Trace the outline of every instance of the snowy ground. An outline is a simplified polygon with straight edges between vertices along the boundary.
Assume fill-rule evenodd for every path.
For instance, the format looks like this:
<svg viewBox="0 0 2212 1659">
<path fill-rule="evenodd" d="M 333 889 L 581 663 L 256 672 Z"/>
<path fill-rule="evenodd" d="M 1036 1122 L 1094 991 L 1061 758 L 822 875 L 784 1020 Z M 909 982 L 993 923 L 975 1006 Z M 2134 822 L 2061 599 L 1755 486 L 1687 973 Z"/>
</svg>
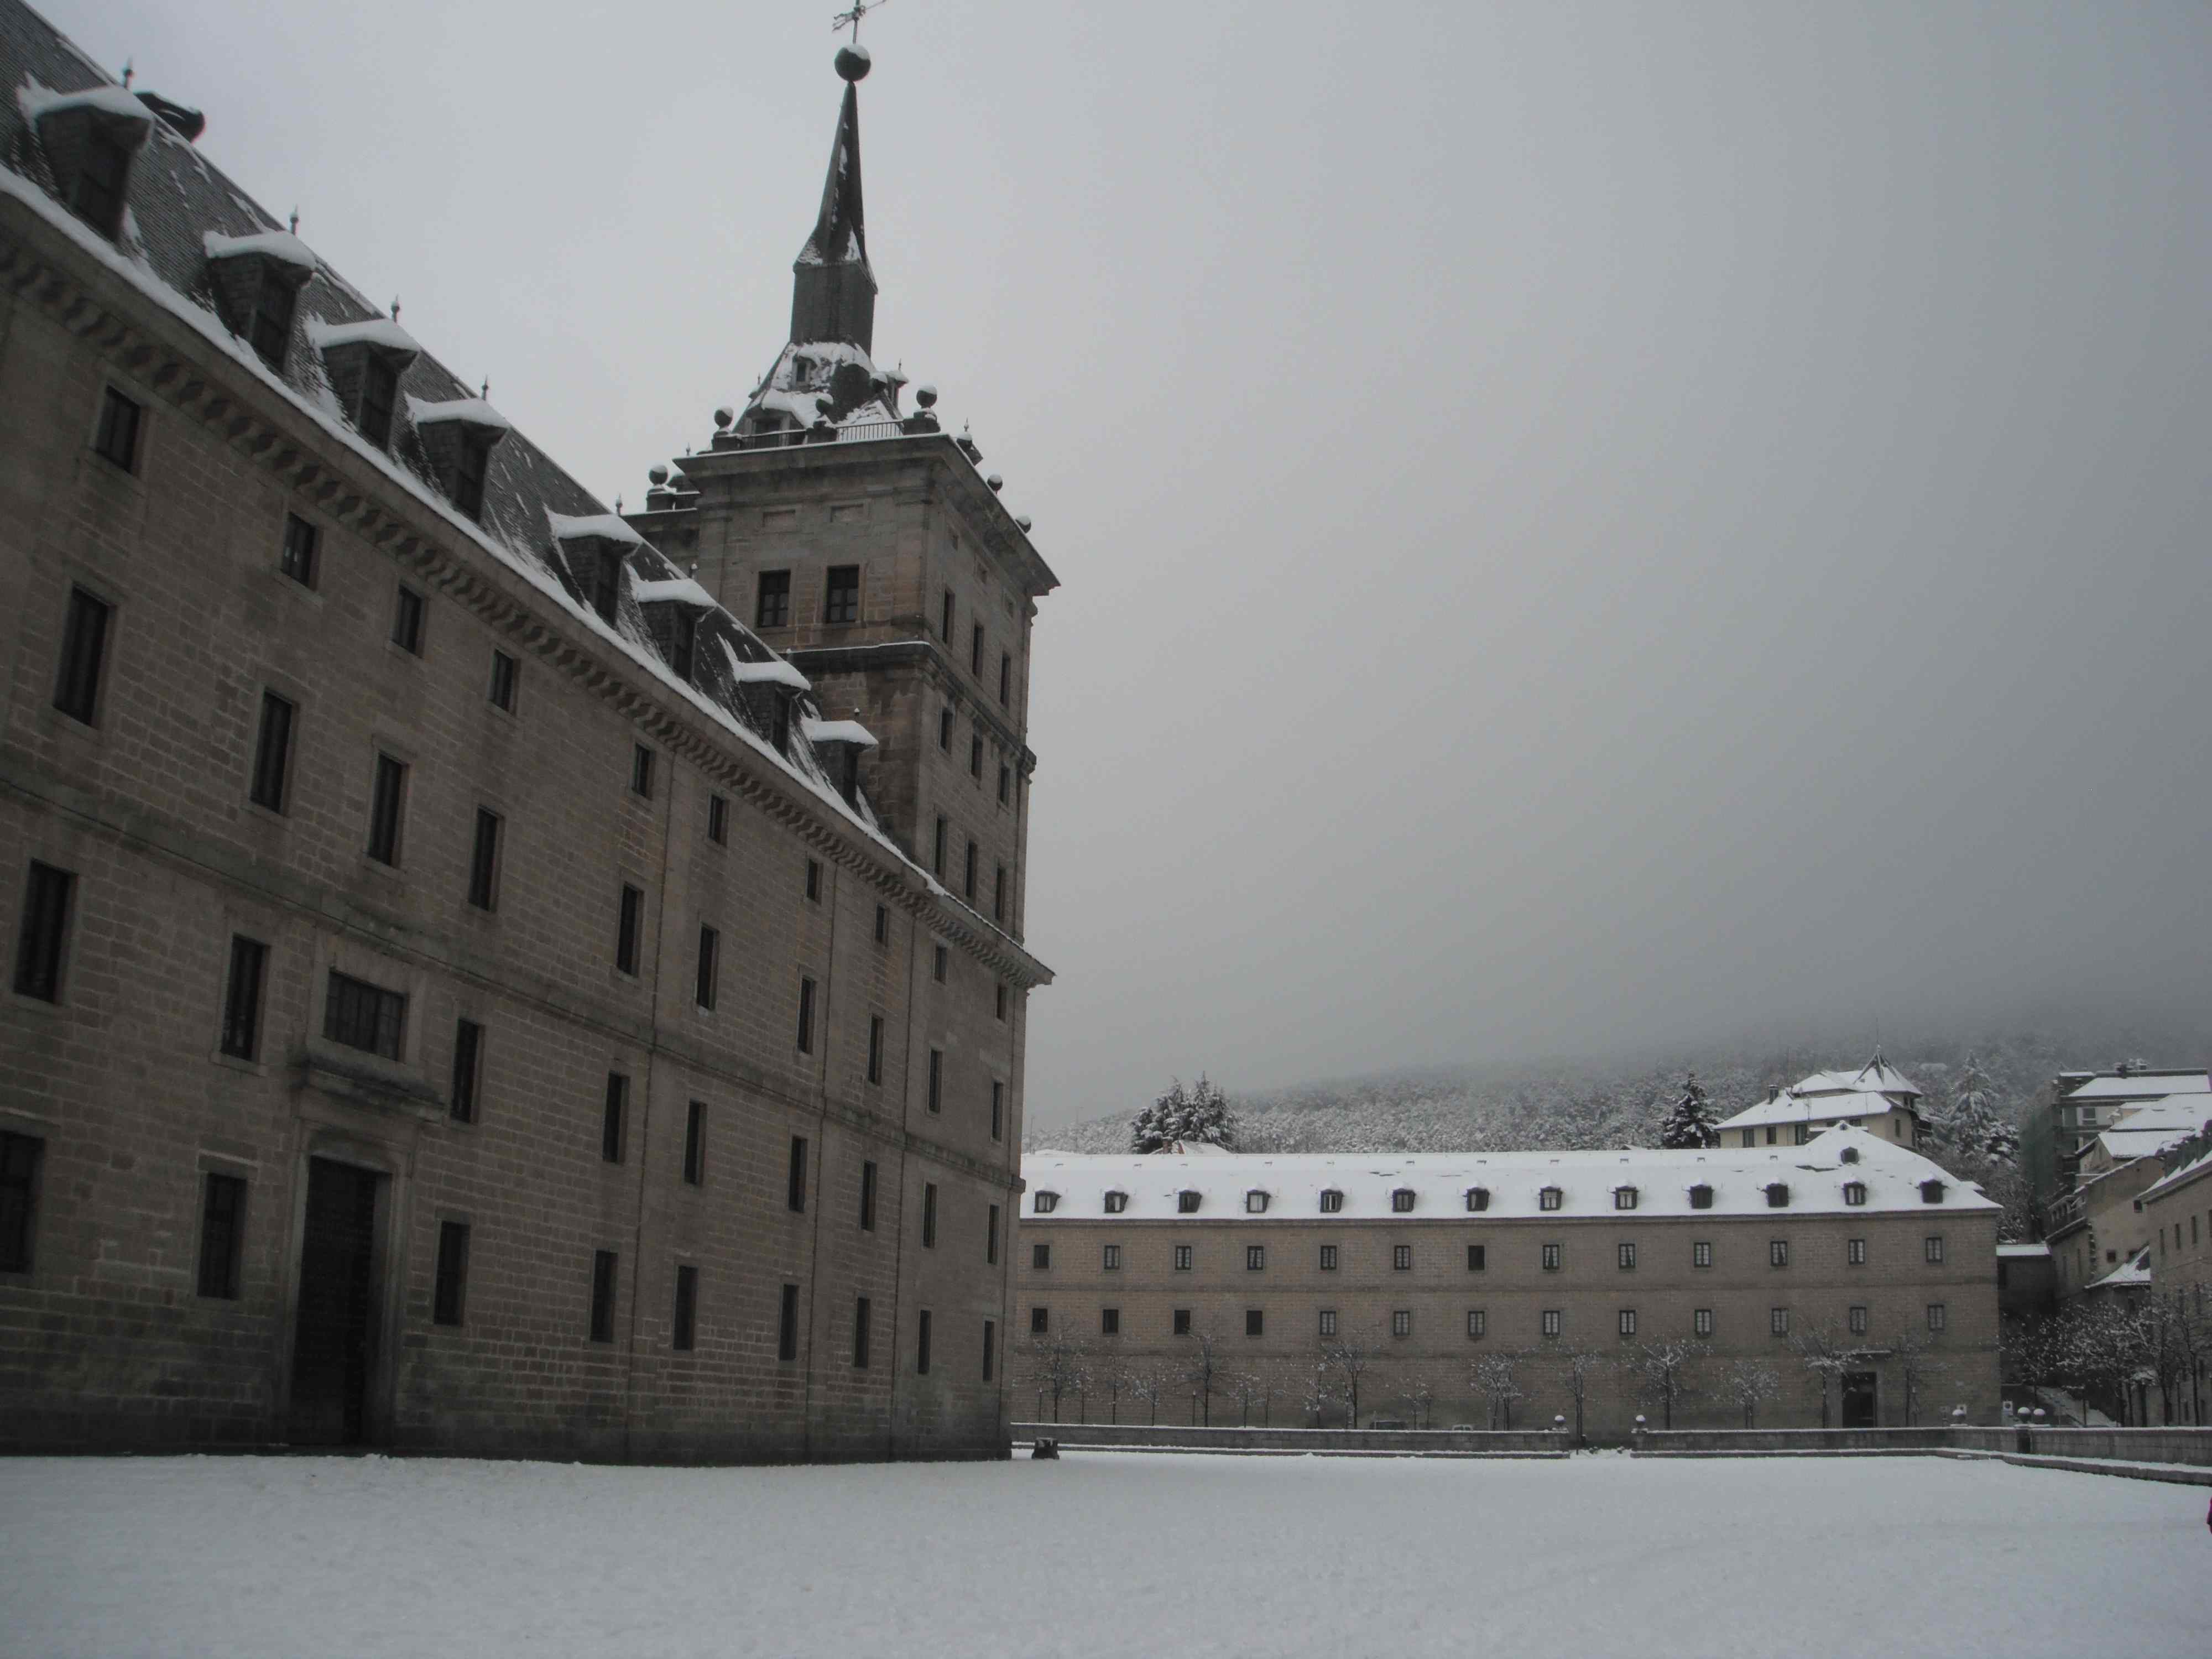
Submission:
<svg viewBox="0 0 2212 1659">
<path fill-rule="evenodd" d="M 1638 1655 L 2002 1656 L 2203 1653 L 2212 1616 L 2212 1547 L 2203 1488 L 1932 1458 L 1638 1462 L 1608 1455 L 1559 1462 L 1372 1461 L 1079 1453 L 1048 1463 L 690 1471 L 375 1459 L 0 1460 L 0 1651 L 9 1655 Z"/>
</svg>

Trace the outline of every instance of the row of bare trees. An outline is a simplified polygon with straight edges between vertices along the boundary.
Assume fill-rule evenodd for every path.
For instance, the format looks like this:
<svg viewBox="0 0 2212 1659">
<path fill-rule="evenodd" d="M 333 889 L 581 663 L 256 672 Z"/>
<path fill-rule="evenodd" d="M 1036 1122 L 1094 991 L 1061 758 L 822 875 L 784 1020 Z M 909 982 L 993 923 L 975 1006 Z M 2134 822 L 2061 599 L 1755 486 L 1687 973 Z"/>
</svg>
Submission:
<svg viewBox="0 0 2212 1659">
<path fill-rule="evenodd" d="M 2140 1298 L 2106 1297 L 2076 1299 L 2050 1317 L 2011 1322 L 2001 1335 L 2002 1357 L 2007 1381 L 2031 1389 L 2054 1387 L 2119 1407 L 2116 1414 L 2130 1422 L 2144 1413 L 2146 1387 L 2156 1385 L 2163 1422 L 2172 1423 L 2179 1401 L 2190 1399 L 2191 1420 L 2203 1421 L 2206 1370 L 2212 1363 L 2212 1316 L 2207 1316 L 2208 1286 L 2201 1283 L 2164 1288 Z"/>
</svg>

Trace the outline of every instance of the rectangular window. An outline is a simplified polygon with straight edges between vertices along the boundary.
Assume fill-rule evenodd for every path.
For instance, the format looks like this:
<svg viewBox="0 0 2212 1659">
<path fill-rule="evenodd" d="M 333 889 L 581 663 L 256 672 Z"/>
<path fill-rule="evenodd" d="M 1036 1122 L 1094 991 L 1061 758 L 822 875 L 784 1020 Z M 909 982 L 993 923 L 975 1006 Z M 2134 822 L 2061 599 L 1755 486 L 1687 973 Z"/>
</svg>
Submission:
<svg viewBox="0 0 2212 1659">
<path fill-rule="evenodd" d="M 1173 1247 L 1173 1265 L 1176 1271 L 1189 1271 L 1193 1269 L 1194 1257 L 1194 1247 L 1187 1244 L 1179 1244 Z"/>
<path fill-rule="evenodd" d="M 1334 1337 L 1337 1333 L 1337 1316 L 1334 1310 L 1324 1310 L 1318 1312 L 1318 1334 L 1324 1338 Z"/>
<path fill-rule="evenodd" d="M 1847 1241 L 1847 1264 L 1853 1266 L 1865 1265 L 1867 1261 L 1867 1243 L 1865 1238 L 1852 1238 Z"/>
<path fill-rule="evenodd" d="M 1006 1017 L 1008 1003 L 1007 988 L 1002 981 L 994 986 L 994 1018 L 1003 1022 Z"/>
<path fill-rule="evenodd" d="M 481 514 L 489 462 L 489 445 L 487 441 L 465 436 L 455 454 L 452 495 L 453 504 L 461 514 L 473 520 Z"/>
<path fill-rule="evenodd" d="M 703 1183 L 706 1105 L 702 1101 L 692 1100 L 688 1103 L 684 1139 L 682 1177 L 685 1184 L 697 1187 Z"/>
<path fill-rule="evenodd" d="M 955 595 L 949 588 L 942 594 L 941 609 L 941 637 L 948 646 L 953 637 L 955 617 Z"/>
<path fill-rule="evenodd" d="M 1397 1310 L 1391 1313 L 1391 1334 L 1394 1338 L 1405 1338 L 1410 1336 L 1412 1329 L 1412 1312 L 1408 1310 Z"/>
<path fill-rule="evenodd" d="M 488 699 L 495 707 L 509 714 L 516 713 L 519 678 L 518 659 L 505 653 L 495 650 L 492 654 L 492 665 Z"/>
<path fill-rule="evenodd" d="M 459 1326 L 463 1323 L 471 1227 L 462 1222 L 448 1220 L 441 1222 L 434 1279 L 433 1319 L 435 1325 Z"/>
<path fill-rule="evenodd" d="M 727 820 L 728 803 L 726 798 L 718 794 L 709 794 L 707 833 L 710 842 L 716 845 L 726 845 L 727 841 Z"/>
<path fill-rule="evenodd" d="M 879 945 L 886 945 L 889 939 L 889 915 L 887 906 L 878 903 L 875 909 L 874 941 Z"/>
<path fill-rule="evenodd" d="M 1633 1270 L 1636 1266 L 1636 1245 L 1632 1242 L 1621 1242 L 1617 1246 L 1617 1265 L 1620 1270 Z"/>
<path fill-rule="evenodd" d="M 373 784 L 367 851 L 368 857 L 389 866 L 396 866 L 399 856 L 401 828 L 408 768 L 395 758 L 380 752 L 376 757 Z"/>
<path fill-rule="evenodd" d="M 999 672 L 998 699 L 1003 707 L 1008 704 L 1010 696 L 1012 659 L 1010 653 L 1002 653 Z"/>
<path fill-rule="evenodd" d="M 143 410 L 139 404 L 112 387 L 106 387 L 94 443 L 95 453 L 128 473 L 135 471 L 137 440 Z"/>
<path fill-rule="evenodd" d="M 402 1057 L 405 1030 L 407 997 L 332 970 L 328 979 L 323 1035 L 326 1040 L 398 1060 Z"/>
<path fill-rule="evenodd" d="M 1323 1244 L 1319 1247 L 1319 1271 L 1336 1271 L 1339 1265 L 1339 1246 L 1334 1244 Z"/>
<path fill-rule="evenodd" d="M 595 1250 L 592 1279 L 589 1323 L 589 1340 L 598 1343 L 611 1343 L 614 1338 L 614 1321 L 618 1262 L 617 1252 L 607 1250 Z"/>
<path fill-rule="evenodd" d="M 797 1360 L 799 1343 L 799 1287 L 795 1284 L 782 1285 L 781 1291 L 778 1330 L 778 1358 L 781 1363 Z"/>
<path fill-rule="evenodd" d="M 389 449 L 392 417 L 398 398 L 398 366 L 382 354 L 371 350 L 364 362 L 356 427 L 362 436 L 379 450 Z"/>
<path fill-rule="evenodd" d="M 500 815 L 480 806 L 476 814 L 467 897 L 470 906 L 488 912 L 495 910 L 498 863 L 501 824 Z"/>
<path fill-rule="evenodd" d="M 1401 1244 L 1393 1247 L 1393 1271 L 1410 1271 L 1413 1266 L 1413 1250 L 1410 1245 Z"/>
<path fill-rule="evenodd" d="M 1870 1324 L 1870 1314 L 1868 1307 L 1862 1305 L 1852 1305 L 1847 1310 L 1847 1326 L 1850 1334 L 1863 1335 L 1868 1333 Z"/>
<path fill-rule="evenodd" d="M 1486 1310 L 1471 1309 L 1467 1315 L 1467 1334 L 1470 1340 L 1480 1340 L 1486 1336 Z"/>
<path fill-rule="evenodd" d="M 1264 1271 L 1266 1265 L 1266 1250 L 1264 1245 L 1247 1245 L 1246 1249 L 1246 1266 L 1248 1271 Z"/>
<path fill-rule="evenodd" d="M 1467 1247 L 1467 1267 L 1469 1272 L 1481 1272 L 1486 1269 L 1486 1245 L 1471 1244 Z"/>
<path fill-rule="evenodd" d="M 1770 1310 L 1770 1334 L 1776 1336 L 1786 1336 L 1789 1333 L 1790 1323 L 1788 1309 L 1777 1307 Z"/>
<path fill-rule="evenodd" d="M 932 1317 L 930 1310 L 919 1310 L 917 1326 L 916 1374 L 928 1375 L 931 1363 Z"/>
<path fill-rule="evenodd" d="M 756 626 L 763 629 L 781 628 L 788 625 L 790 617 L 791 572 L 785 570 L 763 570 L 757 576 Z"/>
<path fill-rule="evenodd" d="M 872 1304 L 869 1297 L 856 1297 L 855 1304 L 853 1343 L 853 1367 L 857 1370 L 867 1370 L 870 1361 Z"/>
<path fill-rule="evenodd" d="M 872 1015 L 870 1018 L 866 1072 L 866 1081 L 872 1085 L 880 1085 L 882 1081 L 884 1024 L 883 1017 Z"/>
<path fill-rule="evenodd" d="M 1559 1271 L 1562 1266 L 1563 1247 L 1560 1243 L 1546 1243 L 1541 1246 L 1541 1267 L 1546 1271 Z"/>
<path fill-rule="evenodd" d="M 1692 1252 L 1692 1264 L 1694 1268 L 1710 1268 L 1713 1264 L 1713 1247 L 1710 1241 L 1698 1241 L 1693 1243 Z"/>
<path fill-rule="evenodd" d="M 483 1027 L 477 1022 L 465 1018 L 457 1020 L 452 1067 L 449 1111 L 452 1120 L 458 1122 L 472 1123 L 477 1120 L 482 1075 Z"/>
<path fill-rule="evenodd" d="M 1701 1339 L 1712 1337 L 1714 1329 L 1713 1310 L 1708 1309 L 1698 1309 L 1693 1310 L 1693 1335 Z"/>
<path fill-rule="evenodd" d="M 314 525 L 295 514 L 287 513 L 281 546 L 279 568 L 281 574 L 311 589 L 315 586 L 319 533 Z"/>
<path fill-rule="evenodd" d="M 1245 1315 L 1245 1333 L 1248 1338 L 1259 1338 L 1264 1334 L 1264 1314 L 1262 1310 L 1247 1310 Z"/>
<path fill-rule="evenodd" d="M 205 1176 L 198 1276 L 198 1294 L 202 1297 L 236 1300 L 240 1293 L 240 1270 L 247 1183 L 240 1177 L 212 1173 Z"/>
<path fill-rule="evenodd" d="M 671 1341 L 672 1351 L 690 1352 L 696 1347 L 698 1269 L 695 1265 L 680 1264 L 676 1267 L 674 1303 Z"/>
<path fill-rule="evenodd" d="M 969 769 L 972 777 L 980 781 L 981 775 L 983 749 L 983 740 L 980 731 L 971 735 Z"/>
<path fill-rule="evenodd" d="M 818 903 L 822 896 L 822 866 L 818 860 L 810 858 L 806 861 L 805 891 L 807 901 Z"/>
<path fill-rule="evenodd" d="M 933 976 L 935 981 L 940 983 L 947 983 L 949 967 L 949 951 L 947 947 L 942 945 L 933 945 Z"/>
<path fill-rule="evenodd" d="M 686 684 L 694 684 L 698 623 L 698 612 L 677 608 L 668 618 L 668 657 L 670 668 L 678 678 Z"/>
<path fill-rule="evenodd" d="M 1556 1338 L 1561 1335 L 1563 1321 L 1562 1310 L 1542 1310 L 1540 1315 L 1540 1333 L 1546 1338 Z"/>
<path fill-rule="evenodd" d="M 875 1230 L 877 1208 L 878 1165 L 872 1160 L 863 1162 L 861 1171 L 858 1224 L 862 1231 L 872 1231 Z"/>
<path fill-rule="evenodd" d="M 295 705 L 270 690 L 263 694 L 253 769 L 250 786 L 250 801 L 271 811 L 281 813 L 286 811 L 289 755 Z"/>
<path fill-rule="evenodd" d="M 923 1188 L 923 1200 L 921 1223 L 921 1241 L 923 1248 L 934 1249 L 937 1240 L 938 1188 L 934 1182 L 925 1182 Z"/>
<path fill-rule="evenodd" d="M 617 620 L 623 588 L 623 555 L 610 551 L 601 555 L 592 573 L 592 605 L 594 611 L 602 620 L 612 624 Z"/>
<path fill-rule="evenodd" d="M 945 817 L 939 816 L 935 818 L 933 850 L 933 872 L 941 879 L 944 876 L 947 853 L 948 825 Z"/>
<path fill-rule="evenodd" d="M 627 1107 L 629 1080 L 625 1074 L 611 1072 L 606 1075 L 603 1100 L 602 1157 L 605 1163 L 618 1164 L 624 1161 L 625 1152 Z"/>
<path fill-rule="evenodd" d="M 1633 1337 L 1637 1331 L 1637 1313 L 1633 1309 L 1619 1310 L 1618 1319 L 1619 1335 L 1625 1338 Z"/>
<path fill-rule="evenodd" d="M 1770 1244 L 1770 1267 L 1777 1268 L 1786 1267 L 1789 1264 L 1789 1247 L 1787 1240 L 1771 1240 Z"/>
<path fill-rule="evenodd" d="M 240 934 L 232 936 L 220 1046 L 222 1054 L 250 1061 L 258 1058 L 262 1001 L 268 946 Z"/>
<path fill-rule="evenodd" d="M 971 905 L 975 900 L 978 858 L 978 846 L 972 838 L 967 843 L 964 860 L 963 896 Z"/>
<path fill-rule="evenodd" d="M 1942 1264 L 1944 1260 L 1944 1240 L 1942 1236 L 1928 1236 L 1923 1241 L 1923 1258 L 1928 1264 Z"/>
<path fill-rule="evenodd" d="M 1188 1336 L 1191 1331 L 1191 1310 L 1188 1309 L 1176 1309 L 1171 1310 L 1171 1334 L 1176 1336 Z"/>
<path fill-rule="evenodd" d="M 1030 1309 L 1030 1329 L 1032 1335 L 1042 1335 L 1049 1333 L 1049 1309 L 1043 1306 L 1035 1306 Z"/>
<path fill-rule="evenodd" d="M 996 1347 L 996 1328 L 995 1321 L 987 1319 L 983 1322 L 982 1335 L 981 1379 L 986 1382 L 992 1381 L 994 1374 Z"/>
<path fill-rule="evenodd" d="M 1000 1080 L 994 1079 L 991 1085 L 990 1137 L 994 1142 L 1004 1139 L 1004 1116 L 1005 1084 Z"/>
<path fill-rule="evenodd" d="M 1006 763 L 1001 763 L 998 769 L 997 801 L 1001 806 L 1008 804 L 1011 784 L 1011 769 Z"/>
<path fill-rule="evenodd" d="M 933 1114 L 941 1111 L 942 1090 L 943 1052 L 933 1048 L 928 1055 L 927 1092 L 927 1109 Z"/>
<path fill-rule="evenodd" d="M 1107 1271 L 1118 1271 L 1121 1265 L 1121 1247 L 1116 1244 L 1106 1244 L 1102 1247 L 1102 1269 Z"/>
<path fill-rule="evenodd" d="M 950 753 L 955 719 L 954 709 L 948 705 L 939 711 L 938 731 L 938 743 L 941 751 Z"/>
<path fill-rule="evenodd" d="M 971 629 L 971 646 L 969 659 L 970 672 L 978 678 L 981 675 L 985 640 L 985 629 L 981 624 L 975 624 Z"/>
<path fill-rule="evenodd" d="M 642 799 L 650 799 L 653 793 L 655 763 L 656 757 L 653 750 L 642 744 L 635 744 L 634 748 L 632 775 L 630 787 L 633 793 Z"/>
<path fill-rule="evenodd" d="M 1032 1269 L 1036 1271 L 1048 1271 L 1050 1266 L 1050 1245 L 1040 1243 L 1032 1244 Z"/>
<path fill-rule="evenodd" d="M 858 622 L 860 614 L 860 569 L 858 566 L 836 566 L 828 569 L 823 621 L 829 625 L 848 625 Z"/>
<path fill-rule="evenodd" d="M 719 933 L 713 927 L 703 924 L 699 927 L 695 988 L 695 1000 L 699 1009 L 710 1012 L 715 1007 L 718 988 Z"/>
<path fill-rule="evenodd" d="M 999 1259 L 1000 1218 L 1000 1206 L 994 1203 L 988 1206 L 987 1223 L 987 1265 L 997 1265 Z"/>
<path fill-rule="evenodd" d="M 1939 1303 L 1928 1304 L 1926 1310 L 1927 1328 L 1932 1333 L 1942 1333 L 1947 1328 L 1948 1312 L 1946 1304 Z"/>
<path fill-rule="evenodd" d="M 787 1205 L 791 1212 L 804 1213 L 806 1206 L 808 1181 L 808 1142 L 805 1137 L 793 1136 L 790 1142 L 787 1176 Z"/>
<path fill-rule="evenodd" d="M 391 637 L 392 642 L 410 653 L 421 655 L 422 648 L 425 616 L 425 601 L 422 594 L 402 584 L 398 586 Z"/>
<path fill-rule="evenodd" d="M 1101 1308 L 1101 1334 L 1109 1336 L 1120 1334 L 1120 1313 L 1117 1308 Z"/>
<path fill-rule="evenodd" d="M 79 587 L 72 586 L 67 602 L 53 706 L 66 715 L 88 726 L 95 722 L 111 607 Z"/>
<path fill-rule="evenodd" d="M 994 880 L 993 909 L 994 921 L 1003 922 L 1005 919 L 1006 872 L 1004 864 L 994 865 Z"/>
<path fill-rule="evenodd" d="M 626 884 L 621 888 L 616 965 L 618 972 L 633 977 L 638 973 L 643 898 L 642 890 Z"/>
<path fill-rule="evenodd" d="M 38 1179 L 44 1143 L 40 1138 L 0 1131 L 0 1272 L 28 1272 L 32 1266 Z"/>
</svg>

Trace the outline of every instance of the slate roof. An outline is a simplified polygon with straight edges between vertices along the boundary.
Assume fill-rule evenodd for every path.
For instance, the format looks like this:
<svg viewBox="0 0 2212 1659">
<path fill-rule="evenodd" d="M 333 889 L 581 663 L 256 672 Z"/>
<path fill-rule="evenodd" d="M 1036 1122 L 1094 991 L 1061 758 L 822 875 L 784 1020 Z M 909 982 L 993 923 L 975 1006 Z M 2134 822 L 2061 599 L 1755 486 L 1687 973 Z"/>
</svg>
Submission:
<svg viewBox="0 0 2212 1659">
<path fill-rule="evenodd" d="M 1904 1102 L 1878 1093 L 1861 1092 L 1808 1096 L 1789 1089 L 1773 1100 L 1763 1100 L 1716 1125 L 1721 1130 L 1830 1120 L 1846 1121 L 1883 1115 L 1903 1109 Z"/>
</svg>

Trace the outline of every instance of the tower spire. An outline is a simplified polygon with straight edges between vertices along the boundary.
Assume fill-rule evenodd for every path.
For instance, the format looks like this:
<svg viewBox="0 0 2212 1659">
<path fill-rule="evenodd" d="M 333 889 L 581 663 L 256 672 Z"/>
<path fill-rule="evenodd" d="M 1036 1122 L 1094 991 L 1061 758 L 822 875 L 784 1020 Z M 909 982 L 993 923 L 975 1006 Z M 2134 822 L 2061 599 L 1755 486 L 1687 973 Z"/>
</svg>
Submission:
<svg viewBox="0 0 2212 1659">
<path fill-rule="evenodd" d="M 867 52 L 850 44 L 838 49 L 835 67 L 847 83 L 817 221 L 795 263 L 791 336 L 793 343 L 835 340 L 871 350 L 876 285 L 866 253 L 858 125 L 857 83 L 872 67 Z"/>
</svg>

